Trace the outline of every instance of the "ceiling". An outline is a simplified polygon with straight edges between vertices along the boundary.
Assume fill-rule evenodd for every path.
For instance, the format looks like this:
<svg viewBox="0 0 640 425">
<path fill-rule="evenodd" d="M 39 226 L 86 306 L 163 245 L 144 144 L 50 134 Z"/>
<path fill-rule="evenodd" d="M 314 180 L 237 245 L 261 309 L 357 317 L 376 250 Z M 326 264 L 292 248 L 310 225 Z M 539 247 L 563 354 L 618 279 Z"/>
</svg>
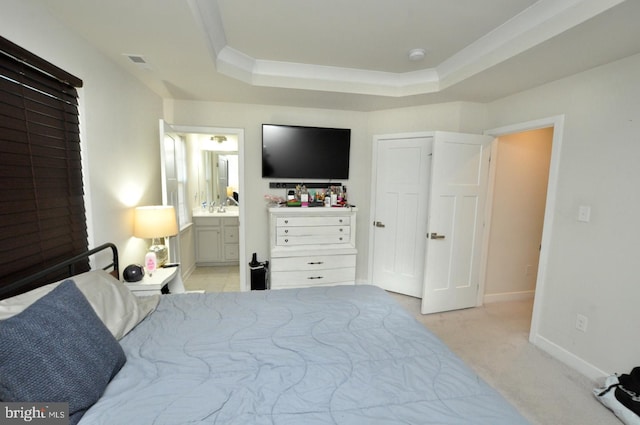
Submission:
<svg viewBox="0 0 640 425">
<path fill-rule="evenodd" d="M 35 0 L 44 8 L 163 98 L 187 100 L 232 102 L 367 111 L 452 101 L 486 102 L 640 52 L 640 1 L 634 0 L 211 0 Z M 408 56 L 411 49 L 424 49 L 424 59 L 412 62 Z"/>
</svg>

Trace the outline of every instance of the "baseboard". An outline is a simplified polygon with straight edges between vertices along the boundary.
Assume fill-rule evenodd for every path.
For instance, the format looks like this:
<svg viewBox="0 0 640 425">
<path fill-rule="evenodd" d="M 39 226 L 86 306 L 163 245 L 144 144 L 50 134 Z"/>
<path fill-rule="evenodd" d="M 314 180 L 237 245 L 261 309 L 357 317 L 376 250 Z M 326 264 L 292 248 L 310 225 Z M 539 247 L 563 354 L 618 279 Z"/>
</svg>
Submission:
<svg viewBox="0 0 640 425">
<path fill-rule="evenodd" d="M 483 298 L 483 303 L 489 303 L 509 301 L 515 301 L 529 299 L 533 299 L 535 294 L 534 290 L 529 291 L 511 292 L 505 293 L 489 294 L 485 294 Z"/>
<path fill-rule="evenodd" d="M 184 281 L 187 281 L 188 279 L 195 270 L 196 267 L 194 262 L 190 267 L 186 268 L 182 268 L 182 277 Z"/>
<path fill-rule="evenodd" d="M 610 375 L 610 373 L 604 371 L 591 364 L 560 346 L 545 338 L 539 335 L 537 335 L 532 338 L 531 343 L 549 354 L 553 357 L 584 375 L 595 382 L 599 382 L 605 377 Z"/>
</svg>

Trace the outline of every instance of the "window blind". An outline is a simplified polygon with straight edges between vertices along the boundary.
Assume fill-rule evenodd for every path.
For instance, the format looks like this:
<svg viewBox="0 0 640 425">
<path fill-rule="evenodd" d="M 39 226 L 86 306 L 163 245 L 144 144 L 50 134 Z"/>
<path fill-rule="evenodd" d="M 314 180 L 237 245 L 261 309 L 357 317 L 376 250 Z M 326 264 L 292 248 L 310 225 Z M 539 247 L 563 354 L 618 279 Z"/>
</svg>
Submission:
<svg viewBox="0 0 640 425">
<path fill-rule="evenodd" d="M 77 87 L 82 87 L 82 81 L 5 39 L 0 36 L 0 181 L 0 285 L 5 285 L 87 250 L 87 235 L 82 177 Z M 89 270 L 88 260 L 75 266 L 76 271 Z M 57 276 L 48 276 L 45 280 L 55 280 Z"/>
</svg>

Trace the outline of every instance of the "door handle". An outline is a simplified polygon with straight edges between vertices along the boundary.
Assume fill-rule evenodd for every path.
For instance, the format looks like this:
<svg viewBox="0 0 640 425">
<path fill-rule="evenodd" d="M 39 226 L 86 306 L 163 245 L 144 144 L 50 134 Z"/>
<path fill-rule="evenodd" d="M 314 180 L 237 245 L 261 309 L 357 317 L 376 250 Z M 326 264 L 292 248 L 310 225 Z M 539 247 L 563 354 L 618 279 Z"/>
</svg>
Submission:
<svg viewBox="0 0 640 425">
<path fill-rule="evenodd" d="M 385 226 L 382 222 L 378 221 L 375 221 L 374 224 L 374 226 L 380 228 L 384 228 Z"/>
<path fill-rule="evenodd" d="M 436 233 L 431 233 L 430 236 L 431 239 L 445 239 L 445 235 L 439 235 Z"/>
</svg>

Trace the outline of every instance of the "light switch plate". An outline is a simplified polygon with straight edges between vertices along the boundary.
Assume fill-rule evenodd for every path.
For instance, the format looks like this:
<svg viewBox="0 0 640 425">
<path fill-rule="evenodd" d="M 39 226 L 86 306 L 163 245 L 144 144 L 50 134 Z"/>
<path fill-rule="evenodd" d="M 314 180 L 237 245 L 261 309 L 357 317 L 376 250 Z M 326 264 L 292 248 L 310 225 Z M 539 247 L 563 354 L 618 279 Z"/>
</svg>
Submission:
<svg viewBox="0 0 640 425">
<path fill-rule="evenodd" d="M 578 221 L 583 222 L 589 222 L 590 220 L 591 207 L 589 206 L 579 206 L 578 213 Z"/>
</svg>

